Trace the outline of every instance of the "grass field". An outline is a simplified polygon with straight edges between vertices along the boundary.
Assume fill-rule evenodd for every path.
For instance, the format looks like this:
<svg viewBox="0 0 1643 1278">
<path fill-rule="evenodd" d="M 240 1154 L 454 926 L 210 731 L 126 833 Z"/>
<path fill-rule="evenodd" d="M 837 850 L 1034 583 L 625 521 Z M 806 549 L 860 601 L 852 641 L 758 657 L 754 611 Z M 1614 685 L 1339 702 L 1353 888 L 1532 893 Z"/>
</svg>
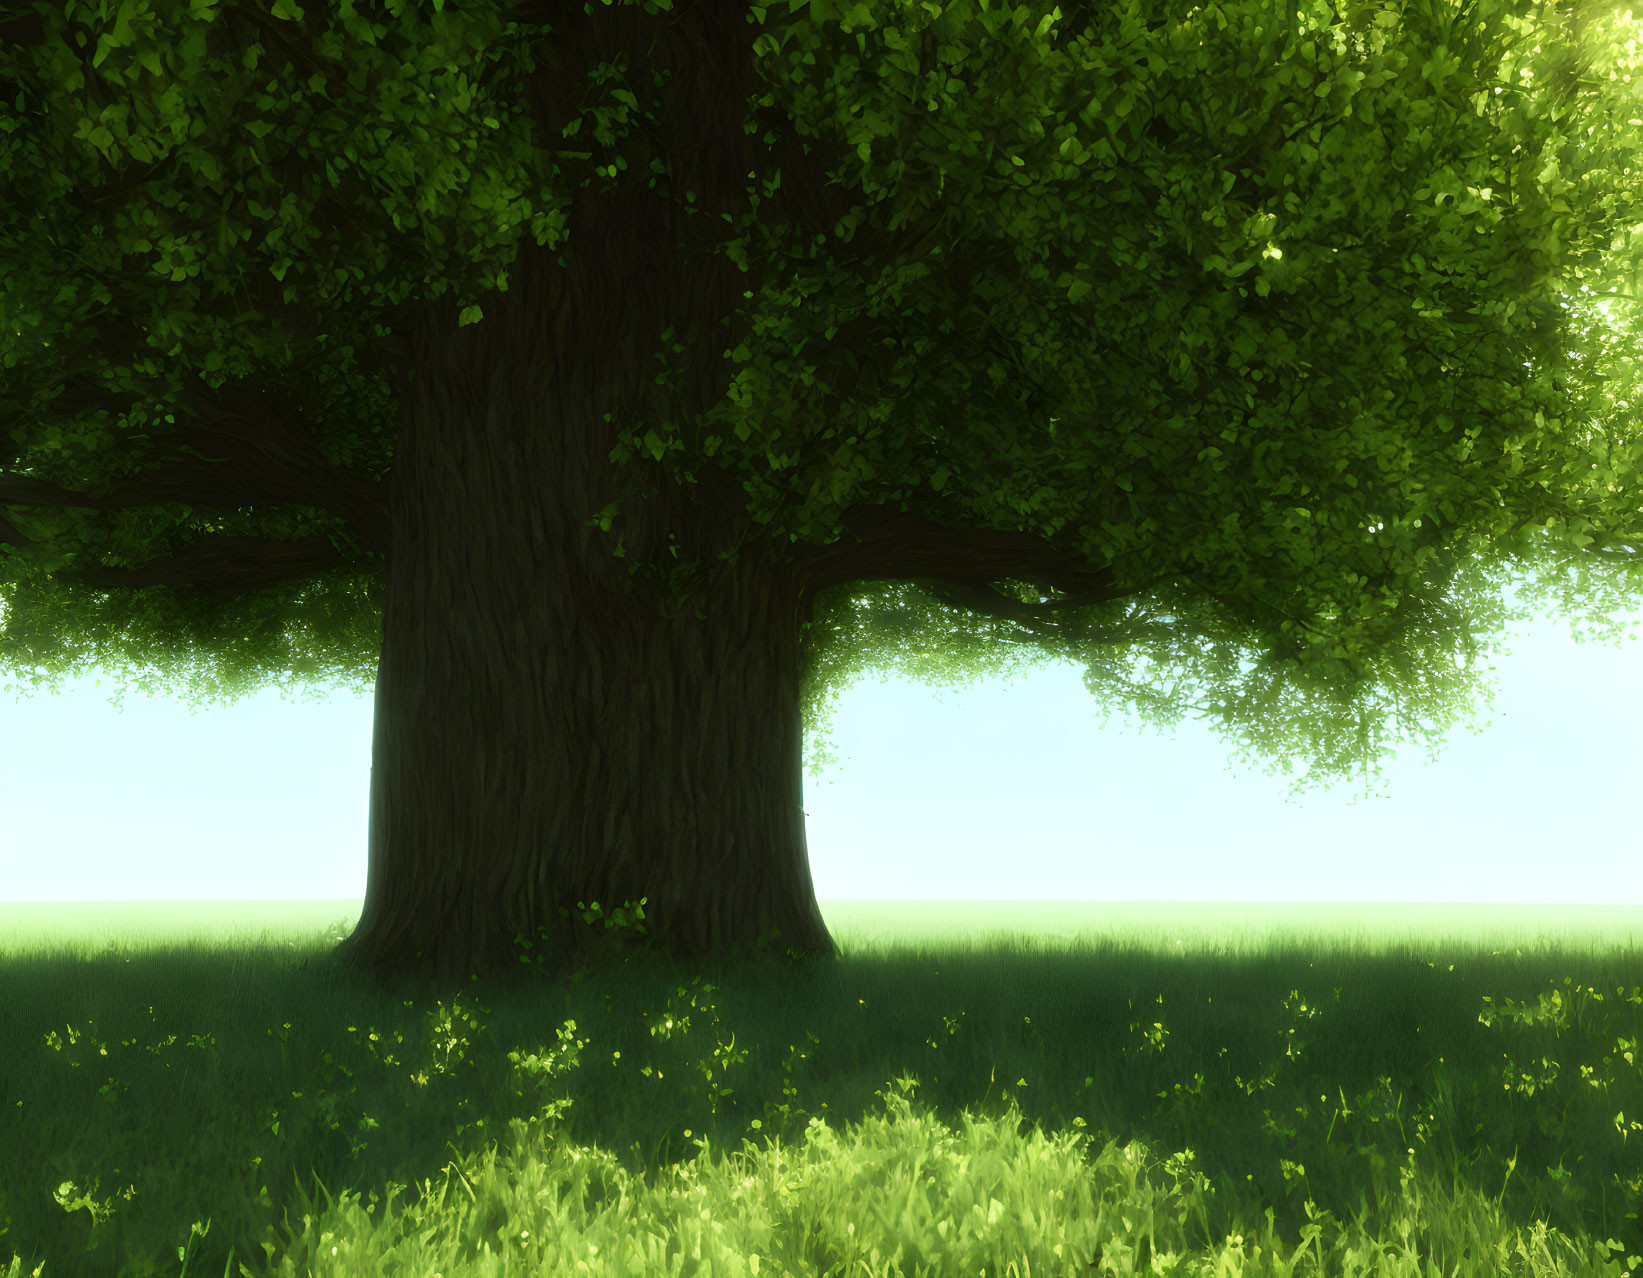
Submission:
<svg viewBox="0 0 1643 1278">
<path fill-rule="evenodd" d="M 612 957 L 576 979 L 472 989 L 450 1001 L 401 999 L 354 983 L 329 962 L 327 934 L 304 945 L 10 948 L 0 958 L 0 1268 L 5 1278 L 407 1275 L 1029 1276 L 1074 1275 L 1620 1275 L 1643 1272 L 1643 952 L 1411 943 L 1385 950 L 1279 941 L 1257 951 L 1121 944 L 843 947 L 834 965 L 709 965 L 688 973 L 645 953 Z"/>
</svg>

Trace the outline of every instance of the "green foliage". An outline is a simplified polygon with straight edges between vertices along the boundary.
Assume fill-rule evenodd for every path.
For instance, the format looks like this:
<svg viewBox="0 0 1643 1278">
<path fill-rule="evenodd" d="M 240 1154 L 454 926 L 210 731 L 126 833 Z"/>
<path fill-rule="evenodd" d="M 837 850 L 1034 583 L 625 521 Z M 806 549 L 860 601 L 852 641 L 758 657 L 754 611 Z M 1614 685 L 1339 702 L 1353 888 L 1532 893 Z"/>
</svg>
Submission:
<svg viewBox="0 0 1643 1278">
<path fill-rule="evenodd" d="M 1633 24 L 1599 6 L 1494 1 L 1291 7 L 1278 22 L 1266 0 L 1085 6 L 874 3 L 757 7 L 717 52 L 755 87 L 739 104 L 752 170 L 712 184 L 669 129 L 666 58 L 702 35 L 695 11 L 606 3 L 537 23 L 500 3 L 122 6 L 117 16 L 76 0 L 12 23 L 0 52 L 0 174 L 16 197 L 0 213 L 0 663 L 50 687 L 94 664 L 201 704 L 304 681 L 368 691 L 381 647 L 387 492 L 407 398 L 432 391 L 413 342 L 515 341 L 494 316 L 525 253 L 543 247 L 585 307 L 603 295 L 579 276 L 571 216 L 581 200 L 595 224 L 644 198 L 705 229 L 679 260 L 731 262 L 747 286 L 710 329 L 633 332 L 655 379 L 604 419 L 611 483 L 584 523 L 662 609 L 703 616 L 729 560 L 758 554 L 772 581 L 821 580 L 799 625 L 808 763 L 823 766 L 830 700 L 871 669 L 955 686 L 1053 661 L 1079 662 L 1092 695 L 1165 728 L 1193 709 L 1250 754 L 1311 764 L 1292 791 L 1378 768 L 1388 728 L 1437 738 L 1475 703 L 1478 648 L 1508 617 L 1497 595 L 1514 565 L 1599 622 L 1632 602 L 1641 440 L 1629 427 L 1633 324 L 1591 303 L 1621 293 L 1642 256 Z M 988 551 L 922 572 L 890 540 L 855 545 L 848 515 L 904 509 L 942 529 L 1030 535 L 1047 569 L 1114 572 L 1119 598 L 1080 605 Z M 712 473 L 741 499 L 731 544 L 627 541 L 650 496 L 688 494 Z M 552 136 L 534 86 L 569 83 Z"/>
</svg>

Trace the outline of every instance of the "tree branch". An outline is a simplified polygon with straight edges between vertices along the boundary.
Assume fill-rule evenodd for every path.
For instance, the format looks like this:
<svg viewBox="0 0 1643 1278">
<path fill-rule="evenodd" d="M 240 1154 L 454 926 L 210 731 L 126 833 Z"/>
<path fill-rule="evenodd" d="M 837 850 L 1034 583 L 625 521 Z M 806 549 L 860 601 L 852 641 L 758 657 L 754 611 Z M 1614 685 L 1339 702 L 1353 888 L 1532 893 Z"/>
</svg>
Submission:
<svg viewBox="0 0 1643 1278">
<path fill-rule="evenodd" d="M 70 490 L 41 479 L 0 473 L 0 505 L 71 507 L 103 510 L 177 502 L 210 509 L 272 503 L 316 506 L 339 516 L 364 548 L 385 555 L 388 545 L 387 481 L 362 480 L 333 463 L 319 451 L 314 430 L 278 394 L 257 392 L 233 382 L 213 390 L 189 373 L 178 391 L 179 404 L 199 418 L 189 425 L 151 424 L 152 438 L 181 455 L 111 485 L 102 493 Z M 119 411 L 119 397 L 109 392 L 91 392 L 82 381 L 73 399 L 74 408 Z"/>
<path fill-rule="evenodd" d="M 947 528 L 887 505 L 850 507 L 842 517 L 844 533 L 836 543 L 802 550 L 795 560 L 801 577 L 801 614 L 808 620 L 815 593 L 830 586 L 848 582 L 881 580 L 909 581 L 955 605 L 999 619 L 1025 620 L 1053 615 L 1060 610 L 1102 604 L 1142 592 L 1151 584 L 1118 587 L 1112 565 L 1091 571 L 1036 534 L 980 528 Z M 995 582 L 1026 581 L 1060 594 L 1046 603 L 1026 604 L 995 589 Z"/>
<path fill-rule="evenodd" d="M 349 565 L 342 553 L 327 538 L 317 537 L 294 542 L 277 542 L 245 537 L 217 537 L 202 541 L 171 557 L 157 559 L 134 569 L 117 569 L 94 565 L 63 567 L 53 573 L 54 578 L 99 589 L 124 589 L 160 585 L 190 590 L 239 592 L 299 578 L 310 578 L 322 572 Z"/>
</svg>

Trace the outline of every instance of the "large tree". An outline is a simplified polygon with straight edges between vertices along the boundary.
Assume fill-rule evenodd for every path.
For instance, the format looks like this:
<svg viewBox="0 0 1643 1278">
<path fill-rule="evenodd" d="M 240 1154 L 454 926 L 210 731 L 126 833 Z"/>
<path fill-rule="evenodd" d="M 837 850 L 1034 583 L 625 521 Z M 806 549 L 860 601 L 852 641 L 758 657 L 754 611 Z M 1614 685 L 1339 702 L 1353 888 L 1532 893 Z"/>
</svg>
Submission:
<svg viewBox="0 0 1643 1278">
<path fill-rule="evenodd" d="M 440 983 L 516 969 L 518 937 L 541 937 L 560 966 L 591 946 L 577 903 L 644 901 L 652 941 L 685 960 L 770 938 L 808 955 L 834 952 L 811 888 L 802 805 L 805 732 L 825 730 L 826 700 L 869 668 L 955 683 L 1067 658 L 1086 665 L 1089 691 L 1169 726 L 1192 707 L 1253 752 L 1309 760 L 1311 785 L 1377 761 L 1385 719 L 1447 727 L 1472 701 L 1477 636 L 1501 627 L 1500 575 L 1524 563 L 1598 620 L 1621 603 L 1637 509 L 1639 446 L 1622 435 L 1623 343 L 1592 301 L 1636 261 L 1638 123 L 1625 97 L 1618 19 L 1511 0 L 1371 6 L 1215 4 L 731 3 L 157 3 L 118 5 L 0 6 L 0 422 L 0 662 L 50 686 L 94 664 L 203 703 L 298 679 L 375 691 L 367 895 L 342 955 L 368 973 Z M 1090 778 L 1091 821 L 1121 799 Z"/>
</svg>

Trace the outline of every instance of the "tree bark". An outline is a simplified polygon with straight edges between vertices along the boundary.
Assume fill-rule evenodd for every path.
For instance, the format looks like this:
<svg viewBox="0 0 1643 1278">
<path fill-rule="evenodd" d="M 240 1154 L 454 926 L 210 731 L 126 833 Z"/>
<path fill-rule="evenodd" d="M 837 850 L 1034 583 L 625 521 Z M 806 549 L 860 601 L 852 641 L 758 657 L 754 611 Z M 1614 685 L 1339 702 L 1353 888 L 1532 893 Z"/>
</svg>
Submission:
<svg viewBox="0 0 1643 1278">
<path fill-rule="evenodd" d="M 453 402 L 447 428 L 411 433 L 397 459 L 393 497 L 395 550 L 388 569 L 382 653 L 375 690 L 367 887 L 362 917 L 337 954 L 377 978 L 428 978 L 445 991 L 520 967 L 516 935 L 532 940 L 553 974 L 576 965 L 594 946 L 579 906 L 598 902 L 606 913 L 643 897 L 648 938 L 678 959 L 697 959 L 780 932 L 776 946 L 831 956 L 835 951 L 813 894 L 802 806 L 797 624 L 791 590 L 774 590 L 756 563 L 734 564 L 716 592 L 709 618 L 668 619 L 615 561 L 607 566 L 553 549 L 587 542 L 592 533 L 550 516 L 537 496 L 546 473 L 527 462 L 528 440 L 484 443 L 476 422 Z"/>
<path fill-rule="evenodd" d="M 692 960 L 742 947 L 778 930 L 777 946 L 829 957 L 836 953 L 812 891 L 802 808 L 795 627 L 780 628 L 751 591 L 735 614 L 666 624 L 617 606 L 592 619 L 555 605 L 550 591 L 531 601 L 505 565 L 492 559 L 448 567 L 419 592 L 391 573 L 375 704 L 367 886 L 363 917 L 337 952 L 384 983 L 400 978 L 429 979 L 445 993 L 520 968 L 516 935 L 532 940 L 552 976 L 576 967 L 597 941 L 579 906 L 599 902 L 605 913 L 644 897 L 647 935 L 676 959 Z M 496 602 L 488 617 L 475 614 L 484 595 Z"/>
<path fill-rule="evenodd" d="M 611 48 L 624 48 L 658 88 L 623 143 L 630 169 L 605 178 L 554 149 L 575 179 L 565 240 L 547 248 L 525 235 L 502 290 L 483 294 L 483 320 L 458 328 L 455 296 L 409 300 L 395 315 L 389 367 L 401 409 L 389 491 L 382 647 L 375 692 L 367 889 L 361 919 L 336 956 L 383 982 L 421 978 L 448 992 L 482 978 L 521 974 L 519 939 L 552 975 L 566 975 L 599 945 L 581 905 L 612 911 L 643 899 L 645 941 L 681 962 L 730 955 L 776 933 L 774 952 L 837 956 L 813 894 L 804 828 L 798 649 L 809 578 L 793 564 L 777 565 L 745 513 L 746 493 L 709 461 L 681 484 L 640 461 L 611 462 L 616 434 L 641 420 L 662 433 L 685 428 L 723 398 L 733 367 L 725 357 L 750 331 L 741 296 L 764 287 L 760 265 L 745 272 L 713 247 L 732 233 L 720 215 L 748 210 L 747 173 L 767 158 L 745 128 L 757 31 L 735 7 L 684 10 L 664 29 L 637 13 L 560 14 L 520 92 L 540 140 L 556 149 Z M 695 562 L 700 596 L 682 609 L 671 605 L 660 573 Z M 610 532 L 588 523 L 634 486 Z M 655 181 L 649 157 L 664 158 L 668 181 Z"/>
<path fill-rule="evenodd" d="M 629 305 L 603 334 L 591 312 L 571 307 L 550 251 L 526 244 L 507 292 L 489 296 L 481 324 L 458 329 L 448 295 L 411 322 L 415 373 L 404 385 L 391 486 L 382 648 L 375 690 L 366 898 L 358 925 L 334 952 L 349 968 L 389 985 L 409 978 L 451 993 L 474 976 L 520 975 L 521 936 L 553 976 L 569 972 L 597 947 L 580 903 L 611 911 L 643 898 L 648 941 L 680 961 L 736 952 L 777 931 L 773 952 L 836 956 L 814 896 L 805 839 L 798 653 L 802 576 L 748 539 L 720 573 L 715 552 L 746 535 L 746 514 L 720 474 L 699 467 L 697 484 L 674 486 L 664 477 L 615 528 L 641 562 L 656 562 L 649 548 L 683 532 L 679 552 L 709 565 L 705 620 L 668 606 L 661 586 L 612 554 L 613 534 L 583 525 L 621 491 L 606 413 L 647 382 L 623 371 L 652 361 L 640 334 L 661 332 Z"/>
</svg>

